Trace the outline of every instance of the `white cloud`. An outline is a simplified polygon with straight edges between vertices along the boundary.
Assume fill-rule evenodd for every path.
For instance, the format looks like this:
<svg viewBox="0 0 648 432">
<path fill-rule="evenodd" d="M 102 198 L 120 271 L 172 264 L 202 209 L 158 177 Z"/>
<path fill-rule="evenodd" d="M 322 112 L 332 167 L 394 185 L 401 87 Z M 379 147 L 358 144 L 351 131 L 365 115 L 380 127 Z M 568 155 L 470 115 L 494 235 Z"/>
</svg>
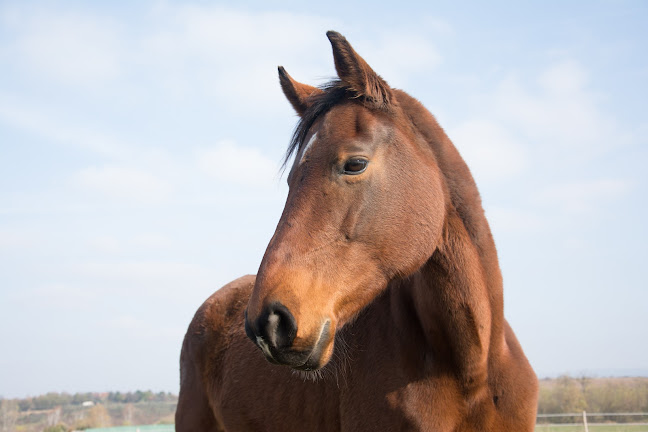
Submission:
<svg viewBox="0 0 648 432">
<path fill-rule="evenodd" d="M 161 304 L 170 301 L 190 309 L 183 309 L 186 313 L 199 304 L 211 293 L 232 278 L 240 275 L 231 276 L 228 271 L 217 263 L 207 266 L 190 262 L 184 262 L 177 260 L 134 260 L 117 259 L 113 260 L 94 260 L 76 263 L 64 269 L 67 276 L 83 282 L 85 286 L 94 291 L 132 298 L 135 303 L 147 303 L 149 298 L 156 298 Z"/>
<path fill-rule="evenodd" d="M 613 115 L 605 112 L 599 96 L 588 87 L 588 74 L 585 68 L 573 59 L 548 65 L 534 76 L 522 77 L 512 72 L 504 77 L 493 89 L 478 97 L 478 108 L 469 120 L 451 128 L 449 135 L 462 153 L 478 181 L 510 179 L 528 169 L 542 170 L 578 164 L 587 165 L 593 160 L 633 142 L 633 132 L 625 130 L 618 125 Z"/>
<path fill-rule="evenodd" d="M 155 287 L 173 285 L 177 287 L 178 281 L 196 280 L 200 279 L 211 280 L 211 271 L 194 264 L 172 261 L 125 261 L 115 262 L 92 261 L 84 263 L 80 263 L 77 268 L 80 274 L 91 277 L 97 280 L 135 283 L 143 287 Z"/>
<path fill-rule="evenodd" d="M 265 186 L 276 184 L 278 177 L 278 165 L 255 149 L 238 145 L 232 141 L 224 141 L 212 147 L 200 150 L 197 154 L 197 164 L 203 172 L 225 184 L 234 184 L 252 186 Z"/>
<path fill-rule="evenodd" d="M 130 146 L 125 145 L 118 140 L 99 132 L 91 126 L 68 121 L 58 112 L 49 111 L 42 108 L 35 108 L 27 105 L 18 99 L 0 91 L 0 119 L 16 128 L 26 130 L 39 136 L 60 143 L 90 150 L 106 156 L 119 158 L 131 155 Z"/>
<path fill-rule="evenodd" d="M 529 234 L 541 228 L 543 224 L 543 219 L 533 212 L 519 208 L 494 206 L 486 209 L 486 213 L 495 235 L 503 233 L 524 234 Z"/>
<path fill-rule="evenodd" d="M 426 38 L 408 31 L 388 32 L 388 30 L 378 43 L 372 43 L 350 40 L 357 52 L 369 63 L 371 67 L 391 85 L 395 87 L 408 87 L 408 78 L 413 74 L 421 74 L 436 68 L 442 63 L 442 56 L 434 44 Z"/>
<path fill-rule="evenodd" d="M 215 57 L 220 53 L 227 52 L 234 54 L 241 50 L 261 50 L 257 54 L 264 55 L 263 49 L 272 49 L 276 47 L 299 47 L 303 49 L 309 46 L 313 36 L 318 31 L 312 27 L 321 27 L 331 22 L 326 19 L 312 15 L 287 12 L 245 11 L 220 5 L 184 5 L 164 4 L 156 9 L 157 18 L 174 25 L 174 31 L 180 36 L 176 40 L 181 44 L 187 44 L 191 50 L 200 54 Z M 295 35 L 304 35 L 296 39 Z"/>
<path fill-rule="evenodd" d="M 508 178 L 521 172 L 526 166 L 526 156 L 524 152 L 524 148 L 509 135 L 504 128 L 497 123 L 485 120 L 472 120 L 462 124 L 450 132 L 450 136 L 469 166 L 478 184 L 482 182 Z"/>
<path fill-rule="evenodd" d="M 554 64 L 542 72 L 538 80 L 541 86 L 547 91 L 560 97 L 563 95 L 577 93 L 582 91 L 586 85 L 588 80 L 587 74 L 583 68 L 576 62 L 572 60 L 569 60 Z"/>
<path fill-rule="evenodd" d="M 118 239 L 113 236 L 103 235 L 99 236 L 96 236 L 89 240 L 89 245 L 92 249 L 102 253 L 114 254 L 119 253 L 122 251 L 121 245 Z"/>
<path fill-rule="evenodd" d="M 435 36 L 441 37 L 446 39 L 454 37 L 456 33 L 454 27 L 447 21 L 433 16 L 429 16 L 424 18 L 422 24 L 426 30 L 431 30 Z"/>
<path fill-rule="evenodd" d="M 624 196 L 631 190 L 633 184 L 628 181 L 621 179 L 598 179 L 596 180 L 584 181 L 561 184 L 550 187 L 539 193 L 535 200 L 536 204 L 544 206 L 556 207 L 563 212 L 568 213 L 584 213 L 591 212 L 606 206 L 612 201 Z"/>
<path fill-rule="evenodd" d="M 105 292 L 97 286 L 92 286 L 89 284 L 75 284 L 59 282 L 50 282 L 37 286 L 31 290 L 26 290 L 15 294 L 17 298 L 26 300 L 29 299 L 42 307 L 70 309 L 78 309 L 80 305 L 88 306 L 91 303 L 101 302 Z"/>
<path fill-rule="evenodd" d="M 94 84 L 117 77 L 121 72 L 121 55 L 124 51 L 121 41 L 118 27 L 113 23 L 96 15 L 88 14 L 57 12 L 27 8 L 26 10 L 16 10 L 12 12 L 11 28 L 15 35 L 15 45 L 9 50 L 14 62 L 24 62 L 32 73 L 56 79 L 69 84 Z"/>
<path fill-rule="evenodd" d="M 218 5 L 174 5 L 166 4 L 156 9 L 156 18 L 165 23 L 144 36 L 135 46 L 139 53 L 139 60 L 146 68 L 157 71 L 151 77 L 179 94 L 194 92 L 211 96 L 221 104 L 227 104 L 229 108 L 264 111 L 275 105 L 281 94 L 278 84 L 276 66 L 285 63 L 295 76 L 313 76 L 303 71 L 308 70 L 321 75 L 323 71 L 315 66 L 325 58 L 320 51 L 314 51 L 312 46 L 326 47 L 324 33 L 336 21 L 313 15 L 285 12 L 254 12 L 238 10 Z M 294 69 L 289 65 L 299 65 L 302 69 Z M 308 69 L 303 68 L 305 64 L 313 65 Z"/>
<path fill-rule="evenodd" d="M 134 238 L 129 239 L 129 244 L 130 244 L 136 247 L 147 249 L 168 249 L 173 243 L 171 239 L 167 236 L 161 234 L 155 233 L 143 233 L 132 237 Z"/>
<path fill-rule="evenodd" d="M 540 72 L 535 83 L 523 83 L 518 75 L 512 74 L 503 79 L 493 97 L 494 116 L 510 124 L 522 134 L 524 139 L 553 152 L 558 158 L 588 158 L 602 153 L 616 146 L 626 144 L 630 138 L 627 132 L 620 130 L 613 117 L 602 111 L 596 94 L 588 89 L 587 71 L 576 61 L 568 60 L 548 66 Z"/>
<path fill-rule="evenodd" d="M 124 199 L 143 202 L 158 202 L 167 198 L 171 192 L 171 186 L 162 179 L 148 172 L 134 168 L 122 166 L 106 165 L 101 167 L 90 167 L 82 170 L 74 176 L 75 181 L 82 187 L 90 191 L 97 192 L 116 198 Z"/>
<path fill-rule="evenodd" d="M 126 25 L 96 13 L 71 12 L 42 5 L 5 7 L 1 12 L 12 42 L 0 50 L 0 56 L 25 75 L 43 78 L 85 91 L 92 85 L 92 93 L 107 92 L 100 86 L 122 79 L 119 86 L 129 85 L 128 92 L 138 94 L 145 88 L 163 89 L 177 95 L 208 96 L 222 104 L 249 110 L 265 110 L 280 97 L 276 67 L 281 62 L 297 65 L 313 65 L 312 71 L 321 74 L 322 70 L 314 66 L 319 58 L 331 61 L 325 50 L 312 50 L 316 44 L 326 47 L 325 31 L 338 20 L 313 15 L 288 12 L 245 11 L 219 5 L 188 5 L 160 2 L 141 16 L 142 27 L 132 32 Z M 133 79 L 144 80 L 141 86 L 131 87 Z M 132 99 L 132 93 L 124 96 Z"/>
<path fill-rule="evenodd" d="M 21 232 L 14 230 L 4 230 L 0 230 L 0 251 L 6 250 L 9 251 L 14 251 L 18 249 L 25 250 L 29 250 L 29 248 L 36 246 L 40 239 L 36 234 L 27 232 Z"/>
<path fill-rule="evenodd" d="M 144 339 L 147 341 L 164 341 L 165 343 L 170 340 L 177 340 L 182 338 L 186 329 L 182 326 L 170 326 L 160 322 L 129 315 L 123 315 L 107 320 L 101 324 L 107 329 L 121 333 L 126 337 Z"/>
<path fill-rule="evenodd" d="M 277 81 L 276 66 L 283 63 L 295 78 L 309 82 L 334 75 L 333 63 L 325 31 L 344 26 L 340 19 L 314 14 L 242 10 L 220 5 L 157 3 L 143 18 L 143 31 L 127 32 L 128 27 L 97 14 L 85 13 L 71 13 L 46 7 L 14 7 L 9 25 L 14 41 L 9 51 L 3 54 L 26 72 L 74 86 L 94 86 L 92 91 L 102 93 L 101 84 L 123 78 L 122 87 L 136 77 L 145 77 L 143 86 L 129 88 L 130 92 L 140 93 L 143 87 L 154 87 L 156 91 L 163 90 L 178 97 L 195 96 L 209 97 L 232 108 L 267 112 L 282 97 Z M 442 57 L 435 45 L 412 29 L 394 28 L 382 31 L 383 37 L 377 44 L 356 39 L 350 40 L 388 82 L 404 87 L 410 75 L 433 69 L 441 63 Z M 425 29 L 437 34 L 452 32 L 452 28 L 440 19 L 423 19 Z"/>
<path fill-rule="evenodd" d="M 125 250 L 131 251 L 154 250 L 167 249 L 172 245 L 172 241 L 165 235 L 154 233 L 143 233 L 127 237 L 121 236 L 121 238 L 111 235 L 101 235 L 91 238 L 88 244 L 94 251 L 106 254 L 120 254 L 125 252 Z"/>
</svg>

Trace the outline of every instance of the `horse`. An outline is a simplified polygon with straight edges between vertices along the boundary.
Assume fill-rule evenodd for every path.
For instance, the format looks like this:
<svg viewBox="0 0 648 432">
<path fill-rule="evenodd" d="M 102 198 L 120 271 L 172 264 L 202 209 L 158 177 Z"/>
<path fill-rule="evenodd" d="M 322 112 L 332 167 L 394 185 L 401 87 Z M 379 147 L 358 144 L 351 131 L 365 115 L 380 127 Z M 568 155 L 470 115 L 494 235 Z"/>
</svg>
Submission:
<svg viewBox="0 0 648 432">
<path fill-rule="evenodd" d="M 233 281 L 211 295 L 196 312 L 183 341 L 180 365 L 180 390 L 176 416 L 176 431 L 448 431 L 521 432 L 535 429 L 538 380 L 503 313 L 503 286 L 495 245 L 474 179 L 459 153 L 431 113 L 419 101 L 386 83 L 338 32 L 328 31 L 338 78 L 324 86 L 316 87 L 296 82 L 282 67 L 278 68 L 281 89 L 300 118 L 286 155 L 289 190 L 285 207 L 255 276 L 248 275 Z"/>
</svg>

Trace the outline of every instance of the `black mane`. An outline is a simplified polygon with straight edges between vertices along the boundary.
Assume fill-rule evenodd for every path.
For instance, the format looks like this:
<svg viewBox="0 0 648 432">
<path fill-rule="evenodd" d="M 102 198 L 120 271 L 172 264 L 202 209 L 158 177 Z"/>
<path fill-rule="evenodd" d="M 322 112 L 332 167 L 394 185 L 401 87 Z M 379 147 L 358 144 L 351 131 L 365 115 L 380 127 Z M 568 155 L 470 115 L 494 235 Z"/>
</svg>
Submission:
<svg viewBox="0 0 648 432">
<path fill-rule="evenodd" d="M 357 100 L 358 96 L 339 80 L 334 80 L 320 87 L 323 92 L 310 97 L 308 101 L 309 106 L 300 119 L 295 128 L 291 141 L 284 157 L 282 166 L 284 170 L 292 155 L 300 151 L 304 143 L 305 138 L 313 124 L 318 118 L 343 101 L 353 99 Z"/>
</svg>

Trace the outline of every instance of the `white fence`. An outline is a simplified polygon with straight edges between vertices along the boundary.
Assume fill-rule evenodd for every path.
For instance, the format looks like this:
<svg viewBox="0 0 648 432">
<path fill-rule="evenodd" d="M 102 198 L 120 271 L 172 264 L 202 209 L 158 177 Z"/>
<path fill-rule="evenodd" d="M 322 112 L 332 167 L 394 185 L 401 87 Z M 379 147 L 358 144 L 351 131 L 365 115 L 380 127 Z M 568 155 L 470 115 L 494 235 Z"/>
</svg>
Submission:
<svg viewBox="0 0 648 432">
<path fill-rule="evenodd" d="M 562 431 L 565 432 L 580 431 L 591 432 L 648 432 L 648 413 L 589 413 L 584 411 L 579 413 L 543 414 L 537 414 L 536 432 Z"/>
</svg>

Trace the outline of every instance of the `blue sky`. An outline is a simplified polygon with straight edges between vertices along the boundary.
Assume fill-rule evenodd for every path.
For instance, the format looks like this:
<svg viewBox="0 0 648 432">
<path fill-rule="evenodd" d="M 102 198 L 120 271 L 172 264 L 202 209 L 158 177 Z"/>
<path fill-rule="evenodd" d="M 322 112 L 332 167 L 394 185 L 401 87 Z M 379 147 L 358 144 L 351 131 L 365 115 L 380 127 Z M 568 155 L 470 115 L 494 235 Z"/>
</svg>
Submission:
<svg viewBox="0 0 648 432">
<path fill-rule="evenodd" d="M 211 2 L 0 2 L 0 377 L 0 396 L 15 397 L 54 391 L 178 390 L 178 355 L 184 331 L 197 307 L 212 291 L 242 274 L 255 273 L 280 214 L 287 190 L 278 168 L 296 120 L 278 85 L 276 66 L 282 64 L 295 79 L 320 85 L 335 74 L 326 30 L 339 30 L 385 80 L 419 98 L 437 117 L 475 174 L 498 248 L 505 282 L 505 312 L 538 375 L 648 373 L 647 241 L 648 83 L 648 7 L 645 2 L 545 2 L 533 4 L 377 3 L 242 2 L 236 6 Z"/>
</svg>

